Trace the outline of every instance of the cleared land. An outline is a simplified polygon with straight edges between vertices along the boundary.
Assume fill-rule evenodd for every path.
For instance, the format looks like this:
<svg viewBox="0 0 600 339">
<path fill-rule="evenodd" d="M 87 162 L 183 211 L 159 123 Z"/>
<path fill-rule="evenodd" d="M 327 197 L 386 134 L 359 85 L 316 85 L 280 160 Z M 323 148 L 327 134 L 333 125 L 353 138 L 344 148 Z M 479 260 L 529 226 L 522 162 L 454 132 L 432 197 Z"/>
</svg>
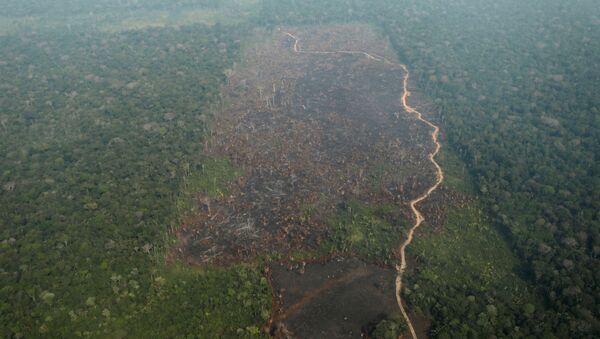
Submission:
<svg viewBox="0 0 600 339">
<path fill-rule="evenodd" d="M 291 48 L 292 40 L 281 34 L 274 34 L 273 38 L 247 51 L 244 63 L 230 72 L 229 84 L 224 90 L 229 107 L 216 117 L 213 137 L 207 146 L 209 153 L 226 157 L 243 173 L 230 185 L 229 194 L 213 198 L 199 194 L 198 203 L 204 212 L 180 231 L 182 250 L 187 261 L 197 263 L 240 261 L 252 259 L 261 254 L 316 249 L 327 236 L 328 224 L 336 214 L 340 204 L 355 201 L 371 204 L 391 204 L 399 206 L 402 215 L 410 219 L 410 212 L 404 205 L 431 184 L 434 174 L 426 156 L 430 142 L 426 128 L 402 110 L 399 100 L 403 76 L 402 70 L 358 56 L 350 55 L 315 56 L 294 54 Z M 342 26 L 308 32 L 306 46 L 323 44 L 338 48 L 375 48 L 375 46 L 353 46 L 361 41 L 383 44 L 377 50 L 387 50 L 386 46 L 366 29 L 347 31 Z"/>
<path fill-rule="evenodd" d="M 209 154 L 229 161 L 239 174 L 230 183 L 226 192 L 195 193 L 196 214 L 177 232 L 179 242 L 173 252 L 174 256 L 192 265 L 217 264 L 221 265 L 264 258 L 268 264 L 266 270 L 274 292 L 274 312 L 268 324 L 273 335 L 284 336 L 292 333 L 301 337 L 325 334 L 336 337 L 359 336 L 379 321 L 398 311 L 394 295 L 394 266 L 398 261 L 398 247 L 413 216 L 408 204 L 434 184 L 436 173 L 427 156 L 433 150 L 429 128 L 404 109 L 400 101 L 405 73 L 400 66 L 380 62 L 355 54 L 300 54 L 293 51 L 294 39 L 276 30 L 267 38 L 246 48 L 242 63 L 227 72 L 228 81 L 222 92 L 226 106 L 215 118 L 213 133 L 205 148 Z M 391 60 L 395 59 L 390 47 L 366 26 L 344 25 L 292 31 L 301 41 L 303 50 L 337 51 L 342 50 L 373 51 Z M 300 252 L 307 259 L 281 266 L 276 258 L 287 258 Z M 438 209 L 433 219 L 440 220 L 444 212 Z M 349 316 L 354 308 L 360 308 L 360 313 Z"/>
</svg>

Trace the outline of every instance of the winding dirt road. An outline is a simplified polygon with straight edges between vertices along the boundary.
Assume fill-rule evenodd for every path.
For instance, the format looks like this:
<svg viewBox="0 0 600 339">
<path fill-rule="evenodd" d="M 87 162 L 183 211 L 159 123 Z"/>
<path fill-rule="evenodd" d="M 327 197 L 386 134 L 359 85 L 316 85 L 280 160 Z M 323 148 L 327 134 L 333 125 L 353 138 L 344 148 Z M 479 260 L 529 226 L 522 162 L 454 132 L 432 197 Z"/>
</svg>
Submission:
<svg viewBox="0 0 600 339">
<path fill-rule="evenodd" d="M 422 195 L 410 201 L 409 205 L 415 217 L 415 221 L 413 225 L 409 230 L 407 238 L 401 245 L 399 249 L 400 259 L 400 264 L 396 266 L 397 271 L 397 275 L 395 283 L 395 292 L 398 305 L 411 333 L 412 338 L 418 339 L 412 323 L 401 300 L 402 280 L 403 274 L 407 266 L 405 250 L 408 245 L 412 242 L 416 229 L 422 224 L 425 219 L 422 214 L 415 206 L 430 196 L 440 185 L 444 178 L 444 173 L 441 167 L 435 159 L 441 148 L 441 145 L 438 140 L 439 131 L 439 127 L 424 118 L 422 114 L 413 107 L 408 104 L 407 99 L 410 95 L 409 86 L 409 81 L 410 73 L 405 65 L 394 63 L 381 56 L 361 51 L 349 51 L 345 50 L 335 51 L 304 51 L 299 48 L 299 38 L 288 32 L 282 32 L 286 35 L 294 39 L 293 51 L 297 53 L 308 54 L 357 54 L 365 56 L 369 59 L 393 65 L 398 66 L 405 72 L 403 83 L 403 93 L 401 99 L 402 107 L 409 113 L 415 114 L 416 118 L 432 128 L 431 137 L 435 147 L 433 151 L 427 155 L 429 159 L 436 169 L 436 179 L 433 185 L 426 190 Z"/>
</svg>

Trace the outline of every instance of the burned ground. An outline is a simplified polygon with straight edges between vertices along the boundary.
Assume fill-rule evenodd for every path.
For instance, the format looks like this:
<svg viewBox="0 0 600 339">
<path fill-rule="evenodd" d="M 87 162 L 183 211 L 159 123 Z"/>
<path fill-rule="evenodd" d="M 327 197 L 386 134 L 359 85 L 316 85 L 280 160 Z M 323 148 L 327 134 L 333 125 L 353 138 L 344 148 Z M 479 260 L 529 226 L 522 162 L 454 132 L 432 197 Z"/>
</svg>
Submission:
<svg viewBox="0 0 600 339">
<path fill-rule="evenodd" d="M 399 101 L 402 90 L 403 71 L 399 68 L 360 56 L 343 54 L 317 55 L 294 53 L 292 39 L 276 31 L 271 39 L 248 50 L 244 61 L 230 72 L 227 85 L 223 91 L 229 106 L 216 116 L 213 136 L 208 145 L 208 153 L 226 157 L 244 173 L 230 185 L 229 195 L 212 199 L 209 212 L 199 215 L 180 232 L 182 255 L 189 263 L 221 263 L 235 261 L 247 261 L 264 254 L 316 249 L 327 236 L 328 224 L 336 214 L 336 205 L 352 200 L 368 203 L 387 203 L 397 205 L 406 218 L 411 218 L 406 203 L 430 185 L 435 175 L 425 156 L 430 144 L 426 128 L 403 110 Z M 348 35 L 341 26 L 327 30 L 322 29 L 300 34 L 307 49 L 312 45 L 326 44 L 353 49 L 362 34 L 371 47 L 379 43 L 384 51 L 389 49 L 383 42 L 370 39 L 370 30 L 354 30 L 348 46 L 342 46 Z"/>
</svg>

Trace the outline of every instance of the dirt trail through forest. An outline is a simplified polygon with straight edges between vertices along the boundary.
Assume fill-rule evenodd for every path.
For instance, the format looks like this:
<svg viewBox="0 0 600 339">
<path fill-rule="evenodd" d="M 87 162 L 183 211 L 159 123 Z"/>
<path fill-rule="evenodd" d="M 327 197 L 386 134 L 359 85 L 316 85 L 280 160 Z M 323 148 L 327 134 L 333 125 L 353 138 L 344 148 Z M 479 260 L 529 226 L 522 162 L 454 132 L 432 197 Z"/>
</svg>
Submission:
<svg viewBox="0 0 600 339">
<path fill-rule="evenodd" d="M 396 290 L 396 299 L 402 314 L 406 321 L 412 337 L 416 339 L 417 337 L 414 327 L 404 307 L 401 299 L 402 279 L 403 274 L 407 266 L 405 252 L 406 248 L 412 241 L 416 230 L 422 223 L 425 219 L 415 205 L 426 199 L 440 186 L 444 178 L 444 173 L 441 167 L 434 158 L 439 153 L 441 146 L 438 140 L 439 131 L 439 127 L 423 117 L 422 113 L 417 110 L 408 104 L 407 99 L 410 95 L 410 91 L 408 90 L 410 73 L 404 64 L 396 64 L 381 56 L 361 51 L 349 51 L 345 50 L 335 51 L 304 51 L 299 48 L 299 38 L 288 32 L 282 32 L 294 40 L 293 49 L 295 53 L 325 55 L 332 54 L 355 54 L 362 55 L 372 60 L 398 66 L 405 72 L 403 83 L 403 94 L 401 98 L 401 102 L 404 109 L 409 113 L 415 114 L 416 118 L 432 128 L 431 138 L 435 146 L 433 152 L 429 153 L 428 157 L 430 161 L 436 168 L 436 179 L 433 185 L 426 190 L 422 195 L 410 201 L 409 205 L 415 217 L 415 221 L 408 233 L 407 238 L 401 245 L 399 250 L 400 258 L 400 265 L 397 265 Z"/>
</svg>

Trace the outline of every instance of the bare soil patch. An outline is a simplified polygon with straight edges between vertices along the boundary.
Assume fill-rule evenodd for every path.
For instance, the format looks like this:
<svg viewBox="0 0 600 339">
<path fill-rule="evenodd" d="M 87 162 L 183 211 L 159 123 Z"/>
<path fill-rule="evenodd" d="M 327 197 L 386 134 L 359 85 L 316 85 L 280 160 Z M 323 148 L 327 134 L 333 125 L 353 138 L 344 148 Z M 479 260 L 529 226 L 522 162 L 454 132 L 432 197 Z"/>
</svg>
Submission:
<svg viewBox="0 0 600 339">
<path fill-rule="evenodd" d="M 272 335 L 278 338 L 362 338 L 370 328 L 397 310 L 397 305 L 393 296 L 395 271 L 368 264 L 354 258 L 339 257 L 325 263 L 312 263 L 296 265 L 284 264 L 273 264 L 271 278 L 275 296 L 275 307 L 272 325 L 270 330 Z"/>
</svg>

